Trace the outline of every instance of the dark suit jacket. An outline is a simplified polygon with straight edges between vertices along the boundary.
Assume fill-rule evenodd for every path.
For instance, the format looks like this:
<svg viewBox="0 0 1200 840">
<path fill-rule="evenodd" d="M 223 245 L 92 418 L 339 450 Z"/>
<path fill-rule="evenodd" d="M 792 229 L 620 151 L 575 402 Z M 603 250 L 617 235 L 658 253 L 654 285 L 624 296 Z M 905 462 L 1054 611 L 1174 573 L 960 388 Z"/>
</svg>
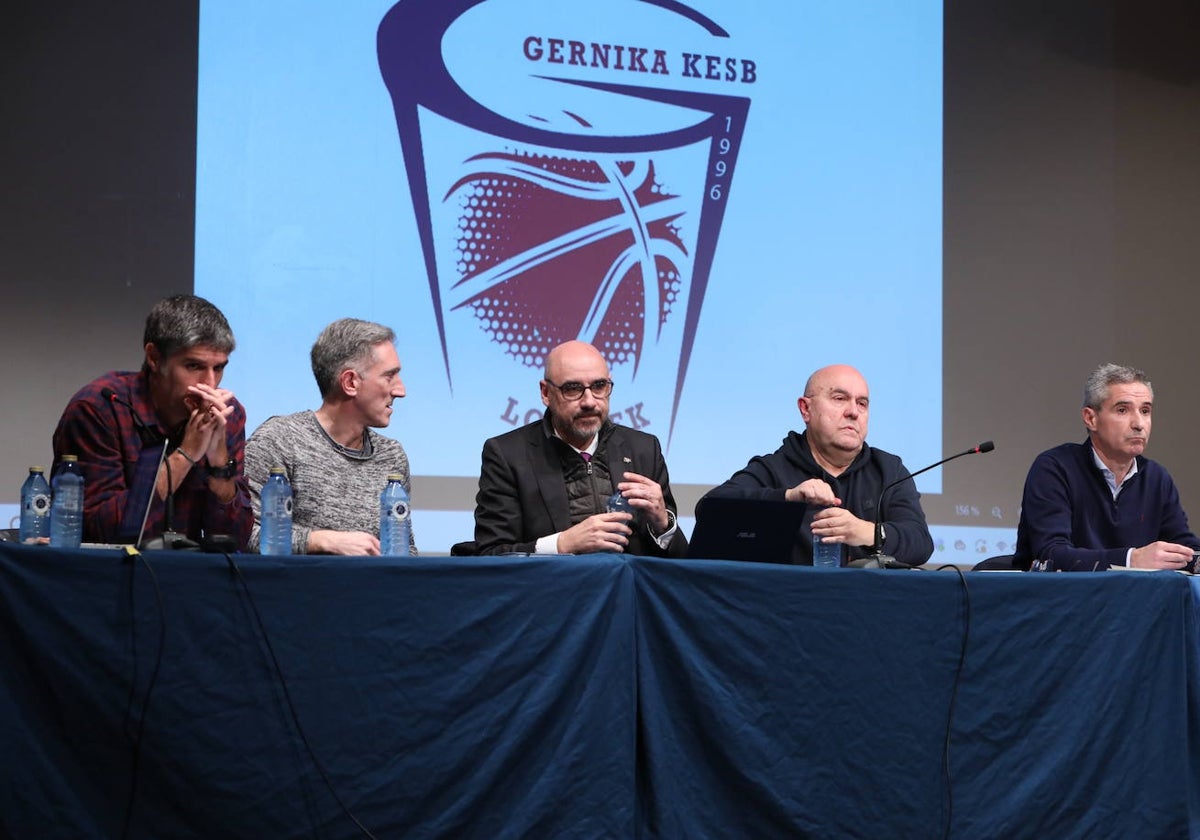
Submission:
<svg viewBox="0 0 1200 840">
<path fill-rule="evenodd" d="M 564 479 L 560 447 L 567 445 L 554 437 L 547 416 L 540 421 L 488 440 L 484 444 L 475 518 L 475 539 L 479 554 L 532 553 L 537 539 L 571 528 L 566 483 Z M 600 432 L 607 463 L 615 482 L 625 470 L 655 479 L 662 486 L 665 503 L 673 513 L 677 511 L 659 441 L 655 436 L 607 422 Z M 684 557 L 687 543 L 681 531 L 677 529 L 666 551 L 660 548 L 648 532 L 645 525 L 635 527 L 625 553 L 647 556 Z"/>
</svg>

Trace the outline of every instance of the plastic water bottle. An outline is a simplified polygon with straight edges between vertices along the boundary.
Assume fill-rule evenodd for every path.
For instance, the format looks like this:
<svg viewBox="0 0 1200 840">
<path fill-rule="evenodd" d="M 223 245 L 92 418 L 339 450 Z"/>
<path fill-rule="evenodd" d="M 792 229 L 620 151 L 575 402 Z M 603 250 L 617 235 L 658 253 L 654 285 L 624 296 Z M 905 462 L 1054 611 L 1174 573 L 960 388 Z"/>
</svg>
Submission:
<svg viewBox="0 0 1200 840">
<path fill-rule="evenodd" d="M 634 518 L 630 520 L 626 523 L 627 527 L 634 528 L 638 512 L 620 492 L 615 492 L 606 500 L 606 512 L 611 513 L 618 512 L 631 514 Z M 616 553 L 616 549 L 611 549 L 610 553 Z"/>
<path fill-rule="evenodd" d="M 21 489 L 21 504 L 19 538 L 22 543 L 31 542 L 39 538 L 48 537 L 50 532 L 51 489 L 44 475 L 44 468 L 40 466 L 29 467 L 29 475 Z"/>
<path fill-rule="evenodd" d="M 410 500 L 402 482 L 403 477 L 399 474 L 390 474 L 380 498 L 380 554 L 386 556 L 398 556 L 405 557 L 410 555 L 411 516 Z"/>
<path fill-rule="evenodd" d="M 617 512 L 628 513 L 636 517 L 637 513 L 636 509 L 632 506 L 627 498 L 623 496 L 620 492 L 616 492 L 608 498 L 606 506 L 606 511 L 610 513 Z"/>
<path fill-rule="evenodd" d="M 822 541 L 816 534 L 812 534 L 813 550 L 813 566 L 818 567 L 831 567 L 836 568 L 842 566 L 842 543 Z"/>
<path fill-rule="evenodd" d="M 259 543 L 261 555 L 290 555 L 292 551 L 293 499 L 292 491 L 284 467 L 271 468 L 269 478 L 262 488 L 260 495 L 261 510 Z"/>
<path fill-rule="evenodd" d="M 84 480 L 81 468 L 76 455 L 64 455 L 52 482 L 53 489 L 50 520 L 50 546 L 62 548 L 79 548 L 82 542 L 84 495 Z"/>
</svg>

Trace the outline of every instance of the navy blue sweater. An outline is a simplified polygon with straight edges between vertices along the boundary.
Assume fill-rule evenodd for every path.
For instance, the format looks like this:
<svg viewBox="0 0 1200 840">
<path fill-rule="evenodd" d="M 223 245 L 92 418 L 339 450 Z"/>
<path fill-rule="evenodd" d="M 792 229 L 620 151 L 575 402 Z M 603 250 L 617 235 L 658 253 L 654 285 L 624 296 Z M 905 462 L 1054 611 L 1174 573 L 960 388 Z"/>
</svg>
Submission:
<svg viewBox="0 0 1200 840">
<path fill-rule="evenodd" d="M 1073 571 L 1103 570 L 1113 565 L 1123 567 L 1128 550 L 1162 540 L 1200 549 L 1200 540 L 1191 532 L 1173 480 L 1161 465 L 1142 456 L 1136 457 L 1138 472 L 1124 481 L 1115 500 L 1094 459 L 1090 440 L 1082 444 L 1066 443 L 1040 454 L 1031 467 L 1025 483 L 1015 556 L 1016 566 L 1028 569 L 1033 559 L 1049 561 L 1054 569 Z"/>
</svg>

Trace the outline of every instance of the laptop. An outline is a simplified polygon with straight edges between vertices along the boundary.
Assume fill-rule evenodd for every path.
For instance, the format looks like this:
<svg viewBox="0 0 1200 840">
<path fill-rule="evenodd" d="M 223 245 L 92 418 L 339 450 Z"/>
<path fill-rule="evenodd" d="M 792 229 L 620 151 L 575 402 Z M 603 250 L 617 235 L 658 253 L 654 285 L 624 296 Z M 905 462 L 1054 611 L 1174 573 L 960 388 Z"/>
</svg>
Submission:
<svg viewBox="0 0 1200 840">
<path fill-rule="evenodd" d="M 689 543 L 687 556 L 692 559 L 715 559 L 786 564 L 794 564 L 799 553 L 800 534 L 808 506 L 802 503 L 774 500 L 714 497 L 703 497 L 697 505 L 695 511 L 696 522 Z"/>
</svg>

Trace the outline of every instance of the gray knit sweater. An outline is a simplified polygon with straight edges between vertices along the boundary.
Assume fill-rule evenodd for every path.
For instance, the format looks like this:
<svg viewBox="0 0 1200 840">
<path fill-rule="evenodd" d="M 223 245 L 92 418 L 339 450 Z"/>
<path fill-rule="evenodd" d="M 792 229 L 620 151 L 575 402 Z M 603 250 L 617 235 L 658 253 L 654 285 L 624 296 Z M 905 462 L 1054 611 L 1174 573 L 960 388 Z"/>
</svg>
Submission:
<svg viewBox="0 0 1200 840">
<path fill-rule="evenodd" d="M 408 457 L 400 443 L 367 428 L 367 446 L 362 450 L 352 450 L 335 443 L 321 426 L 313 411 L 307 410 L 295 414 L 271 417 L 259 426 L 246 443 L 244 460 L 255 520 L 249 543 L 250 550 L 257 552 L 259 545 L 261 506 L 260 493 L 272 467 L 285 468 L 293 493 L 293 520 L 292 551 L 296 554 L 306 554 L 310 532 L 316 530 L 361 531 L 379 536 L 380 495 L 391 473 L 402 474 L 404 487 L 411 493 Z M 416 554 L 415 539 L 411 539 L 411 551 Z"/>
</svg>

